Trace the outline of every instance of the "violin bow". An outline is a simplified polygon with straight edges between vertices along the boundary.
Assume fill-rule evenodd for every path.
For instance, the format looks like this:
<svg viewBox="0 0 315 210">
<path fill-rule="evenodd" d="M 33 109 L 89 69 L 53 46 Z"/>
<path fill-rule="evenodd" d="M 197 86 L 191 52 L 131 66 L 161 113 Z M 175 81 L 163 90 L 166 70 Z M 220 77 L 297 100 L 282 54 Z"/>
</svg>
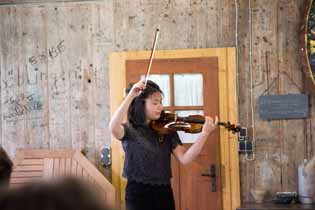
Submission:
<svg viewBox="0 0 315 210">
<path fill-rule="evenodd" d="M 152 62 L 154 55 L 156 46 L 157 40 L 158 39 L 160 30 L 157 28 L 156 30 L 155 37 L 152 50 L 151 51 L 150 59 L 148 67 L 145 78 L 145 83 L 144 87 L 146 87 L 149 75 L 150 75 L 150 73 Z"/>
</svg>

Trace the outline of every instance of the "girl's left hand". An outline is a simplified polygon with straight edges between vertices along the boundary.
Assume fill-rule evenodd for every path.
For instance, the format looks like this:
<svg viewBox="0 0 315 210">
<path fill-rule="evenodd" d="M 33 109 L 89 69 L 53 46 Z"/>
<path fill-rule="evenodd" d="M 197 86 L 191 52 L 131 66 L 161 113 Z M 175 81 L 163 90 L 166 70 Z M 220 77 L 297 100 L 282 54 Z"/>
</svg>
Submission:
<svg viewBox="0 0 315 210">
<path fill-rule="evenodd" d="M 203 134 L 208 136 L 211 132 L 212 134 L 213 129 L 214 131 L 217 126 L 218 121 L 218 117 L 216 116 L 215 115 L 215 120 L 212 119 L 214 118 L 207 116 L 205 118 L 205 122 L 202 129 L 202 134 Z"/>
</svg>

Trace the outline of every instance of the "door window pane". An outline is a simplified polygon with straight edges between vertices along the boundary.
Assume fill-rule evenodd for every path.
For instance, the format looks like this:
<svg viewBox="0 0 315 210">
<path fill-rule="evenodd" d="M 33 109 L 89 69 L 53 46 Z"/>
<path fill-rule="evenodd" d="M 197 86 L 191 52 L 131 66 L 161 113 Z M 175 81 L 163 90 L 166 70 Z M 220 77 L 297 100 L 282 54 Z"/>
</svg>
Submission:
<svg viewBox="0 0 315 210">
<path fill-rule="evenodd" d="M 170 75 L 166 74 L 150 74 L 148 79 L 153 81 L 154 82 L 160 87 L 163 92 L 163 106 L 170 106 Z M 145 79 L 145 75 L 141 75 L 141 79 Z"/>
<path fill-rule="evenodd" d="M 192 74 L 174 74 L 174 88 L 175 106 L 203 106 L 203 78 L 201 73 L 194 73 Z"/>
<path fill-rule="evenodd" d="M 199 137 L 200 133 L 194 134 L 186 133 L 183 131 L 178 131 L 178 134 L 183 144 L 184 143 L 194 143 L 198 137 Z M 202 115 L 204 114 L 203 110 L 187 110 L 183 111 L 176 111 L 176 114 L 181 117 L 186 117 L 190 115 L 194 115 L 199 114 L 197 115 Z"/>
</svg>

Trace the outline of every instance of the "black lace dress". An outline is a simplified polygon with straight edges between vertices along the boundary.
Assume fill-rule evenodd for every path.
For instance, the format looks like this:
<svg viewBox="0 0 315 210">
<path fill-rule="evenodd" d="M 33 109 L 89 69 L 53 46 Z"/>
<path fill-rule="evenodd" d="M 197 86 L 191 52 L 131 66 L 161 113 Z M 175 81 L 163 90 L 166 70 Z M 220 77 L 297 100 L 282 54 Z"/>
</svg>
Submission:
<svg viewBox="0 0 315 210">
<path fill-rule="evenodd" d="M 169 134 L 161 136 L 149 127 L 140 127 L 135 129 L 130 123 L 124 124 L 125 134 L 122 139 L 122 144 L 125 154 L 125 159 L 123 172 L 123 176 L 127 178 L 128 181 L 126 189 L 126 206 L 127 210 L 175 210 L 173 195 L 170 180 L 172 176 L 171 171 L 171 155 L 172 151 L 178 144 L 182 144 L 177 133 Z"/>
</svg>

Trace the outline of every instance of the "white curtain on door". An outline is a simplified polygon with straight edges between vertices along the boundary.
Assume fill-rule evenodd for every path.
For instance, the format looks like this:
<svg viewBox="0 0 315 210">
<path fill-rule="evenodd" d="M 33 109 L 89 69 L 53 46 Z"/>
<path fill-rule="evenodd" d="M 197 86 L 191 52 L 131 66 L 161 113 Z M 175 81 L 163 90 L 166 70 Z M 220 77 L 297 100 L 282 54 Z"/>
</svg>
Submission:
<svg viewBox="0 0 315 210">
<path fill-rule="evenodd" d="M 203 79 L 202 74 L 198 74 L 194 73 L 190 74 L 184 73 L 186 74 L 174 74 L 174 103 L 175 107 L 178 106 L 204 106 L 203 93 Z M 153 81 L 159 85 L 164 94 L 163 103 L 164 106 L 170 106 L 170 75 L 166 74 L 150 74 L 149 79 Z M 178 133 L 183 143 L 193 143 L 197 138 L 201 134 L 191 134 L 179 131 Z M 203 116 L 204 110 L 186 110 L 176 111 L 177 116 L 185 116 L 198 114 Z M 142 75 L 142 79 L 144 79 L 144 75 Z"/>
</svg>

